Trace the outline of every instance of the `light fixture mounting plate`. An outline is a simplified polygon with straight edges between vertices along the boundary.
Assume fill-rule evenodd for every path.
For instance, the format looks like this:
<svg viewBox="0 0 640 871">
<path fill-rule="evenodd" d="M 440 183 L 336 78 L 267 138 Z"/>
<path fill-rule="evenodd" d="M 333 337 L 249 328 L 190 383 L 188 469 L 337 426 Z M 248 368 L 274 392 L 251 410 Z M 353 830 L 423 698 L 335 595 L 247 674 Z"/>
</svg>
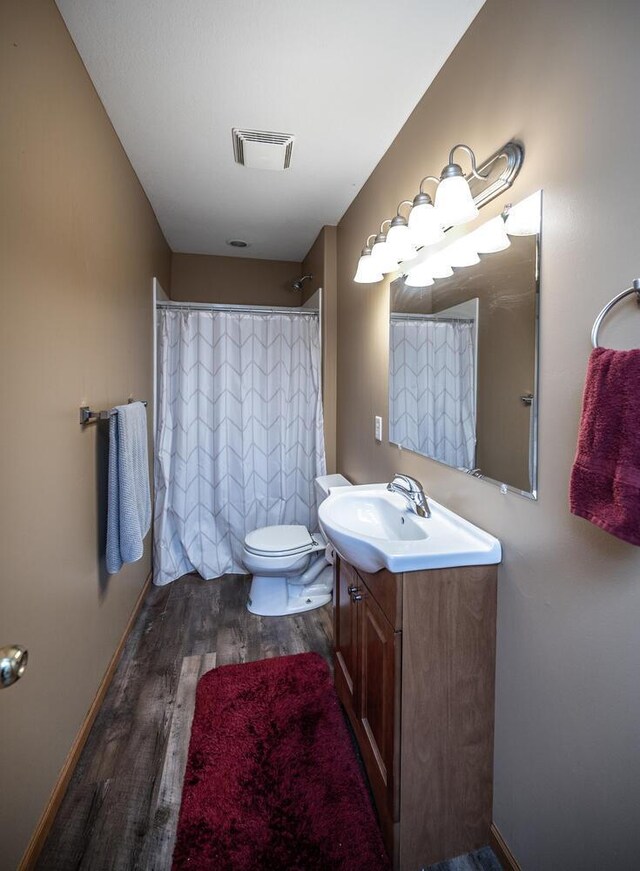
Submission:
<svg viewBox="0 0 640 871">
<path fill-rule="evenodd" d="M 519 142 L 509 141 L 477 167 L 477 173 L 485 178 L 478 178 L 471 173 L 466 176 L 476 206 L 480 208 L 511 187 L 520 170 L 524 157 L 524 148 Z"/>
</svg>

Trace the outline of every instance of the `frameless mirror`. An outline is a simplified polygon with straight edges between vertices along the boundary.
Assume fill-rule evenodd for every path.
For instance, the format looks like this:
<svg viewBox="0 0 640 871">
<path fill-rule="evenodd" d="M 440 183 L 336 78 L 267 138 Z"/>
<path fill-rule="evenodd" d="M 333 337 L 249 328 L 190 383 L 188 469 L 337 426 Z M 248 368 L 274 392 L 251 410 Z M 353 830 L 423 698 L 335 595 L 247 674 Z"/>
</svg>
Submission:
<svg viewBox="0 0 640 871">
<path fill-rule="evenodd" d="M 392 283 L 390 301 L 389 440 L 394 444 L 536 499 L 537 459 L 537 368 L 541 190 L 455 241 L 456 249 L 447 239 L 432 256 Z"/>
</svg>

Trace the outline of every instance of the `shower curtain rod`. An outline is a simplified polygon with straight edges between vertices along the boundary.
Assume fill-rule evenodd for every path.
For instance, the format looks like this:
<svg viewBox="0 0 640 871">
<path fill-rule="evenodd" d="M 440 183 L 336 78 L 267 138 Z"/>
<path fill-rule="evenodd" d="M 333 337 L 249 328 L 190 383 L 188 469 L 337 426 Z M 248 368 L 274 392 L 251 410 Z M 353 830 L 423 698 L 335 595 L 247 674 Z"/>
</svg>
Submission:
<svg viewBox="0 0 640 871">
<path fill-rule="evenodd" d="M 391 320 L 410 320 L 431 321 L 445 323 L 455 323 L 464 322 L 473 323 L 475 318 L 468 316 L 451 316 L 441 317 L 436 313 L 432 314 L 412 313 L 397 313 L 391 312 Z"/>
<path fill-rule="evenodd" d="M 292 307 L 277 307 L 227 304 L 203 303 L 181 302 L 170 302 L 163 301 L 155 303 L 157 308 L 172 309 L 198 310 L 209 311 L 226 311 L 271 314 L 286 313 L 306 315 L 318 315 L 320 310 L 316 308 Z"/>
</svg>

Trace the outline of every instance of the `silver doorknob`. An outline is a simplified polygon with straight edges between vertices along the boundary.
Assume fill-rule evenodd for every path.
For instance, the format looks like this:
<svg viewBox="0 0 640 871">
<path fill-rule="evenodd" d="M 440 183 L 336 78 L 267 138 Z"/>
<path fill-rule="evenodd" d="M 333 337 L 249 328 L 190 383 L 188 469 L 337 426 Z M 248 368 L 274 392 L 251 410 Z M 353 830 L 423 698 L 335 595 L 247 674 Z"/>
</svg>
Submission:
<svg viewBox="0 0 640 871">
<path fill-rule="evenodd" d="M 356 590 L 351 596 L 352 602 L 356 602 L 362 600 L 363 596 L 360 592 Z"/>
<path fill-rule="evenodd" d="M 15 644 L 0 648 L 0 688 L 4 688 L 9 686 L 16 682 L 23 674 L 26 668 L 28 661 L 28 651 L 23 647 Z"/>
<path fill-rule="evenodd" d="M 347 593 L 351 596 L 352 594 L 356 592 L 357 588 L 355 585 L 349 585 L 347 589 Z"/>
</svg>

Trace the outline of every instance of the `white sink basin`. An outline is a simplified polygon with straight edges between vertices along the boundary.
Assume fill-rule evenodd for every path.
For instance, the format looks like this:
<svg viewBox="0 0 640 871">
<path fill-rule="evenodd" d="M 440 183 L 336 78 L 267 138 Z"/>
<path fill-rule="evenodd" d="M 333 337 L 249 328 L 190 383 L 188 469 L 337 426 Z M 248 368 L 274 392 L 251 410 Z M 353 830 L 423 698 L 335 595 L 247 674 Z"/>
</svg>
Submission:
<svg viewBox="0 0 640 871">
<path fill-rule="evenodd" d="M 375 572 L 384 567 L 393 573 L 439 568 L 494 564 L 500 563 L 502 557 L 500 541 L 429 498 L 431 518 L 422 518 L 415 514 L 402 496 L 388 491 L 385 483 L 341 488 L 331 492 L 319 508 L 319 520 L 321 529 L 340 555 L 355 567 L 368 572 Z"/>
</svg>

